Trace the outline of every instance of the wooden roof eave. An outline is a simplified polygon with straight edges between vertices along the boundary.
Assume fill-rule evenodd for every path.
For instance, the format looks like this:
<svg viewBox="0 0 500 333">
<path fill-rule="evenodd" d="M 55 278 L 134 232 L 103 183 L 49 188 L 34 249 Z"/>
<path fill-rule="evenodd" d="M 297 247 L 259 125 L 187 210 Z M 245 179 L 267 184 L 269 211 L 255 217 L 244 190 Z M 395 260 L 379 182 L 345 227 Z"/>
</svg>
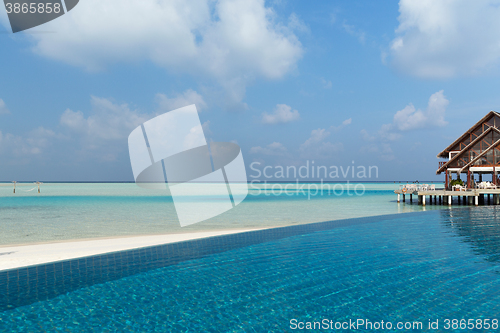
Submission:
<svg viewBox="0 0 500 333">
<path fill-rule="evenodd" d="M 466 151 L 473 145 L 475 144 L 485 136 L 485 135 L 494 130 L 498 133 L 500 133 L 500 130 L 494 127 L 490 127 L 489 129 L 484 132 L 470 143 L 456 155 L 451 159 L 443 165 L 437 169 L 436 174 L 439 174 L 444 171 L 445 168 L 452 162 L 459 158 Z"/>
<path fill-rule="evenodd" d="M 475 158 L 472 160 L 459 170 L 459 173 L 461 173 L 464 169 L 468 167 L 476 161 L 490 150 L 497 146 L 499 143 L 500 145 L 500 139 L 499 139 Z"/>
<path fill-rule="evenodd" d="M 495 111 L 491 111 L 470 128 L 461 136 L 457 139 L 445 149 L 437 155 L 438 158 L 442 157 L 446 157 L 447 154 L 453 146 L 460 142 L 466 135 L 471 133 L 479 124 L 483 122 L 489 117 L 492 115 L 496 115 L 500 117 L 500 113 L 499 113 Z"/>
</svg>

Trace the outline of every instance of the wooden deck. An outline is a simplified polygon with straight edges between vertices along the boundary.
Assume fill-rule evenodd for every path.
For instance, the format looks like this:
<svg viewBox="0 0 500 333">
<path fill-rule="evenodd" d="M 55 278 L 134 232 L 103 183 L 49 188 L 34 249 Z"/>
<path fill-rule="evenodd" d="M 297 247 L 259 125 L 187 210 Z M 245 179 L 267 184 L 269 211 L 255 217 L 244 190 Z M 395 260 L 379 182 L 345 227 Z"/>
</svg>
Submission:
<svg viewBox="0 0 500 333">
<path fill-rule="evenodd" d="M 398 195 L 398 203 L 402 200 L 404 203 L 406 200 L 406 196 L 410 195 L 410 202 L 413 202 L 413 195 L 417 195 L 418 204 L 426 205 L 428 197 L 429 200 L 429 204 L 440 204 L 446 204 L 451 205 L 455 197 L 458 204 L 479 206 L 479 204 L 486 205 L 500 205 L 500 189 L 472 189 L 464 191 L 452 191 L 441 189 L 421 191 L 416 190 L 404 192 L 401 189 L 393 191 Z"/>
<path fill-rule="evenodd" d="M 397 194 L 403 194 L 410 195 L 408 194 L 419 195 L 433 195 L 431 196 L 439 195 L 444 196 L 442 195 L 449 196 L 477 196 L 481 194 L 500 194 L 500 189 L 475 189 L 464 191 L 450 191 L 442 189 L 435 189 L 437 190 L 419 191 L 407 191 L 406 193 L 401 190 L 395 190 L 394 192 Z"/>
</svg>

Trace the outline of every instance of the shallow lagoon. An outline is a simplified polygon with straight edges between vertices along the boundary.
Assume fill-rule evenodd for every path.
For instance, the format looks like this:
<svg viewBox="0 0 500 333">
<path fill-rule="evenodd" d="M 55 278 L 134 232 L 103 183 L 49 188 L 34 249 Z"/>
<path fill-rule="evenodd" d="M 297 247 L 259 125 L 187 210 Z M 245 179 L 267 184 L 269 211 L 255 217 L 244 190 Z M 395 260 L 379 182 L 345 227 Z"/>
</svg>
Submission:
<svg viewBox="0 0 500 333">
<path fill-rule="evenodd" d="M 37 194 L 32 185 L 18 187 L 16 195 L 12 193 L 12 187 L 6 186 L 0 187 L 0 225 L 2 229 L 0 236 L 0 245 L 22 244 L 93 238 L 176 233 L 211 230 L 272 227 L 350 218 L 447 208 L 443 206 L 427 205 L 425 208 L 416 204 L 416 197 L 413 204 L 404 203 L 397 204 L 394 190 L 399 188 L 399 184 L 391 183 L 323 184 L 323 192 L 319 183 L 286 183 L 250 184 L 249 195 L 242 203 L 226 213 L 197 224 L 181 228 L 177 219 L 172 199 L 168 191 L 143 189 L 132 183 L 83 183 L 61 184 L 48 183 L 41 186 L 41 194 Z"/>
</svg>

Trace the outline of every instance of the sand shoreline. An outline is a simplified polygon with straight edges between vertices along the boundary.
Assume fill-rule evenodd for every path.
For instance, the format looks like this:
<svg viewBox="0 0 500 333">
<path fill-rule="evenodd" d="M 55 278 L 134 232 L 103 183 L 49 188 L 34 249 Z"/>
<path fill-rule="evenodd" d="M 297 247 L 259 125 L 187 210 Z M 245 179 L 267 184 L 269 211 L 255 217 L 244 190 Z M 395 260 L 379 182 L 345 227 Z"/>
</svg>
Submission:
<svg viewBox="0 0 500 333">
<path fill-rule="evenodd" d="M 13 269 L 66 260 L 91 256 L 146 247 L 191 240 L 231 234 L 266 229 L 268 228 L 250 228 L 246 229 L 240 229 L 209 231 L 159 235 L 139 236 L 130 236 L 126 237 L 85 240 L 62 241 L 55 243 L 47 243 L 10 246 L 4 246 L 0 247 L 0 271 Z"/>
</svg>

